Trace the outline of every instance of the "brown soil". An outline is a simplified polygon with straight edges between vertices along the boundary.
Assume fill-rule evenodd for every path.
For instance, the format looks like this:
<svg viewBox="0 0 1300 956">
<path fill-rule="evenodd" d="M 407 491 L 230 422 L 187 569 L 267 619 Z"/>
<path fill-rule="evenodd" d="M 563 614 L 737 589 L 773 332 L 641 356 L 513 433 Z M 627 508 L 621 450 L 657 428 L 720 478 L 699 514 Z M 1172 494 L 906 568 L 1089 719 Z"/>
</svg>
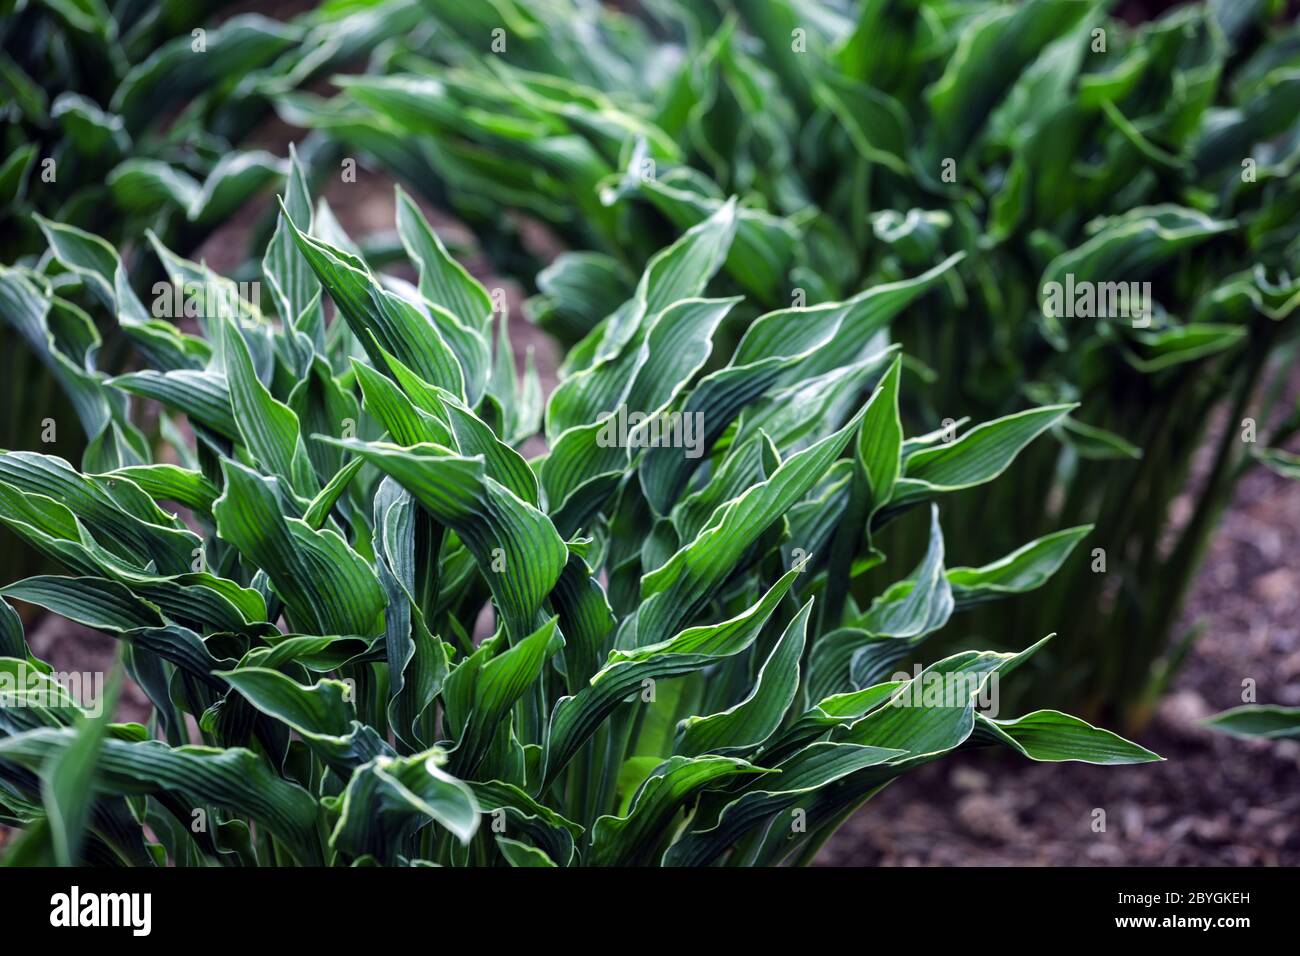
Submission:
<svg viewBox="0 0 1300 956">
<path fill-rule="evenodd" d="M 1181 626 L 1203 621 L 1206 629 L 1149 727 L 1138 735 L 1139 742 L 1167 758 L 1163 763 L 1121 767 L 1028 763 L 999 752 L 975 752 L 934 763 L 895 783 L 863 808 L 830 840 L 817 859 L 820 865 L 1300 865 L 1300 741 L 1248 742 L 1206 730 L 1197 723 L 1210 714 L 1240 704 L 1243 678 L 1255 680 L 1260 702 L 1300 705 L 1300 567 L 1295 566 L 1296 541 L 1300 539 L 1300 484 L 1260 469 L 1242 482 L 1198 577 Z M 1104 811 L 1104 831 L 1093 830 L 1099 811 Z"/>
</svg>

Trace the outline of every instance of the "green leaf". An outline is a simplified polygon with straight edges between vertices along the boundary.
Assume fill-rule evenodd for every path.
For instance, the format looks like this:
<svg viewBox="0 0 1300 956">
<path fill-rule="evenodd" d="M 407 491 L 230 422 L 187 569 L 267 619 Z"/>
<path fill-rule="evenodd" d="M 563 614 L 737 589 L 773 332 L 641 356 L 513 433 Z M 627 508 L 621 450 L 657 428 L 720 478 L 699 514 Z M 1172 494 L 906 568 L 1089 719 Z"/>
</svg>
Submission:
<svg viewBox="0 0 1300 956">
<path fill-rule="evenodd" d="M 371 728 L 358 722 L 348 699 L 352 691 L 342 681 L 323 679 L 312 685 L 301 685 L 278 671 L 261 667 L 241 667 L 217 673 L 254 707 L 296 733 L 336 771 L 344 775 L 364 763 L 382 755 L 392 756 L 391 750 Z"/>
<path fill-rule="evenodd" d="M 255 461 L 259 462 L 271 473 L 281 478 L 300 496 L 310 498 L 320 489 L 305 450 L 297 415 L 286 405 L 276 400 L 257 377 L 244 339 L 233 322 L 227 319 L 223 324 L 224 364 L 230 388 L 231 408 L 242 439 Z"/>
<path fill-rule="evenodd" d="M 556 628 L 556 618 L 551 619 L 529 636 L 483 663 L 474 674 L 472 694 L 472 707 L 451 757 L 452 770 L 462 776 L 472 776 L 478 767 L 500 723 L 525 693 L 539 678 L 546 661 L 564 646 L 564 640 Z"/>
<path fill-rule="evenodd" d="M 484 287 L 453 259 L 414 201 L 398 185 L 397 190 L 397 228 L 408 257 L 418 266 L 420 293 L 431 302 L 447 310 L 469 328 L 490 334 L 491 316 L 494 310 L 491 298 Z"/>
<path fill-rule="evenodd" d="M 946 575 L 959 608 L 1011 594 L 1027 592 L 1041 586 L 1057 571 L 1081 539 L 1093 530 L 1093 525 L 1085 525 L 1048 534 L 1030 542 L 999 560 L 978 568 L 951 568 Z"/>
<path fill-rule="evenodd" d="M 641 688 L 643 681 L 679 676 L 702 669 L 718 659 L 737 655 L 751 644 L 791 585 L 799 571 L 788 572 L 756 603 L 735 617 L 717 624 L 692 627 L 661 643 L 640 646 L 635 650 L 612 650 L 607 664 L 591 678 L 589 685 L 573 696 L 561 698 L 553 710 L 545 751 L 544 786 L 552 782 L 573 757 L 581 745 L 628 695 Z"/>
<path fill-rule="evenodd" d="M 68 748 L 54 755 L 41 769 L 43 798 L 53 850 L 53 858 L 57 866 L 70 867 L 79 864 L 86 829 L 92 819 L 94 807 L 94 785 L 99 752 L 114 714 L 120 685 L 120 671 L 114 670 L 103 698 L 97 701 L 98 710 L 95 716 L 82 715 L 75 728 L 76 739 Z"/>
<path fill-rule="evenodd" d="M 1023 70 L 1033 62 L 1043 47 L 1072 28 L 1092 7 L 1086 0 L 1032 0 L 1014 7 L 992 6 L 982 10 L 960 31 L 958 43 L 940 79 L 927 91 L 934 135 L 933 156 L 962 158 L 977 141 L 980 127 Z"/>
<path fill-rule="evenodd" d="M 1300 737 L 1300 708 L 1274 705 L 1246 705 L 1225 711 L 1206 720 L 1206 725 L 1235 736 L 1273 739 Z"/>
<path fill-rule="evenodd" d="M 813 487 L 847 445 L 859 423 L 861 412 L 848 425 L 813 445 L 787 458 L 768 480 L 758 484 L 718 508 L 708 524 L 693 541 L 681 548 L 661 567 L 646 575 L 642 581 L 640 606 L 637 615 L 637 642 L 644 647 L 662 641 L 676 626 L 697 612 L 725 579 L 739 567 L 747 550 L 771 524 Z"/>
<path fill-rule="evenodd" d="M 1003 472 L 1025 446 L 1068 414 L 1075 405 L 1051 405 L 1019 412 L 979 425 L 949 443 L 916 451 L 905 461 L 903 476 L 896 483 L 889 506 L 899 506 L 936 494 L 970 488 L 991 480 Z"/>
<path fill-rule="evenodd" d="M 213 508 L 219 534 L 254 564 L 266 572 L 276 593 L 286 602 L 293 620 L 307 633 L 373 635 L 381 629 L 385 595 L 369 564 L 332 529 L 314 530 L 303 519 L 284 516 L 285 498 L 275 479 L 261 477 L 234 461 L 222 461 L 225 490 Z"/>
<path fill-rule="evenodd" d="M 899 382 L 901 371 L 901 357 L 896 357 L 868 402 L 856 443 L 856 460 L 865 473 L 869 505 L 866 516 L 868 522 L 876 510 L 889 500 L 902 466 L 902 448 L 903 438 L 898 406 Z"/>
<path fill-rule="evenodd" d="M 248 816 L 284 840 L 285 846 L 304 865 L 321 864 L 322 856 L 316 832 L 317 803 L 306 790 L 275 775 L 264 759 L 243 748 L 221 749 L 191 746 L 172 748 L 155 741 L 129 742 L 107 738 L 101 742 L 95 781 L 96 791 L 114 795 L 172 793 Z M 78 735 L 73 729 L 40 729 L 0 738 L 0 757 L 35 770 L 45 761 L 74 747 Z M 192 804 L 184 803 L 186 818 L 180 822 L 189 827 L 188 808 Z"/>
<path fill-rule="evenodd" d="M 518 639 L 533 631 L 533 620 L 543 600 L 558 580 L 567 558 L 566 546 L 547 516 L 519 498 L 487 474 L 483 458 L 466 458 L 438 445 L 424 444 L 403 448 L 383 442 L 366 443 L 350 440 L 335 442 L 357 453 L 392 477 L 415 496 L 432 517 L 454 529 L 468 547 L 504 615 L 509 632 Z"/>
<path fill-rule="evenodd" d="M 1296 479 L 1300 479 L 1300 456 L 1278 449 L 1265 448 L 1254 452 L 1254 457 L 1271 470 L 1283 477 Z"/>
<path fill-rule="evenodd" d="M 594 824 L 589 862 L 595 866 L 646 865 L 655 862 L 656 852 L 665 841 L 671 820 L 678 808 L 698 791 L 739 775 L 766 773 L 763 769 L 737 758 L 717 756 L 689 757 L 673 756 L 643 783 L 627 815 L 622 817 L 603 816 Z"/>
<path fill-rule="evenodd" d="M 1040 710 L 1012 720 L 995 720 L 982 715 L 978 716 L 979 729 L 1033 760 L 1050 762 L 1075 761 L 1106 765 L 1144 763 L 1163 759 L 1154 753 L 1111 732 L 1097 728 L 1080 719 L 1052 710 Z"/>
<path fill-rule="evenodd" d="M 23 622 L 17 612 L 7 600 L 0 600 L 0 658 L 26 659 L 30 653 L 25 640 Z"/>
<path fill-rule="evenodd" d="M 400 843 L 428 822 L 437 822 L 463 843 L 468 843 L 477 829 L 480 811 L 472 790 L 464 783 L 441 770 L 442 752 L 436 749 L 408 757 L 378 757 L 352 774 L 342 797 L 338 821 L 330 837 L 331 847 L 354 858 L 370 854 L 386 865 L 395 862 Z"/>
<path fill-rule="evenodd" d="M 743 793 L 723 806 L 716 816 L 706 820 L 711 826 L 697 826 L 674 843 L 663 856 L 663 866 L 703 866 L 709 864 L 748 831 L 796 803 L 803 797 L 854 772 L 883 763 L 902 755 L 903 751 L 820 741 L 805 748 L 773 768 L 771 774 L 757 778 L 745 787 Z"/>
<path fill-rule="evenodd" d="M 543 850 L 498 834 L 495 838 L 497 846 L 511 867 L 553 867 L 557 865 Z"/>
<path fill-rule="evenodd" d="M 705 717 L 689 717 L 680 724 L 675 752 L 689 757 L 708 752 L 727 754 L 741 753 L 761 745 L 778 729 L 795 696 L 799 682 L 799 664 L 805 646 L 809 615 L 812 605 L 811 598 L 790 623 L 760 670 L 750 695 L 730 709 Z"/>
<path fill-rule="evenodd" d="M 157 502 L 169 501 L 182 505 L 200 513 L 210 515 L 213 504 L 220 494 L 220 489 L 200 473 L 168 463 L 126 466 L 99 476 L 106 480 L 127 479 L 138 486 Z"/>
<path fill-rule="evenodd" d="M 736 205 L 733 199 L 722 205 L 715 214 L 690 229 L 673 244 L 655 255 L 646 266 L 633 297 L 612 314 L 603 327 L 596 359 L 607 359 L 617 356 L 632 339 L 643 322 L 676 301 L 700 295 L 705 285 L 721 266 L 734 236 L 736 224 Z"/>
</svg>

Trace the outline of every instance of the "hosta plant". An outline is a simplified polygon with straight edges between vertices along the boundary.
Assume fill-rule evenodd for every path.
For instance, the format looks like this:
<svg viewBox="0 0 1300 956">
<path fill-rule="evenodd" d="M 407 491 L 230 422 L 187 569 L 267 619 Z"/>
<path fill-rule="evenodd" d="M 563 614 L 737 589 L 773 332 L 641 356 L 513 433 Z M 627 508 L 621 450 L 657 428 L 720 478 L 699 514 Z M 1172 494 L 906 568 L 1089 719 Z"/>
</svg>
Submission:
<svg viewBox="0 0 1300 956">
<path fill-rule="evenodd" d="M 141 282 L 163 276 L 145 238 L 148 229 L 174 250 L 187 255 L 256 195 L 282 185 L 286 164 L 264 149 L 242 148 L 268 113 L 271 96 L 359 58 L 380 42 L 413 26 L 418 15 L 413 0 L 325 5 L 284 24 L 256 14 L 233 16 L 221 2 L 28 3 L 2 0 L 0 10 L 0 262 L 37 265 L 48 247 L 43 224 L 50 220 L 94 232 L 119 245 L 127 274 Z M 77 428 L 51 433 L 47 421 L 71 418 L 57 402 L 63 371 L 32 360 L 48 353 L 19 326 L 20 347 L 6 349 L 0 368 L 0 447 L 29 447 L 39 443 L 69 459 L 78 460 L 86 447 Z M 0 567 L 8 578 L 33 557 L 4 533 Z M 100 369 L 113 369 L 122 356 L 121 341 L 97 331 L 106 340 L 94 360 Z"/>
<path fill-rule="evenodd" d="M 453 2 L 429 3 L 444 29 L 383 59 L 386 75 L 339 78 L 342 93 L 328 104 L 295 94 L 280 109 L 384 160 L 408 181 L 471 217 L 486 199 L 548 222 L 571 247 L 537 277 L 536 318 L 566 341 L 580 341 L 626 293 L 658 238 L 707 218 L 733 193 L 742 196 L 737 237 L 711 293 L 742 292 L 764 306 L 837 301 L 854 290 L 932 269 L 944 272 L 926 306 L 893 329 L 927 386 L 909 390 L 903 419 L 922 431 L 962 417 L 994 418 L 1033 404 L 1084 401 L 1007 476 L 949 512 L 947 526 L 1005 548 L 1062 524 L 1092 523 L 1090 572 L 1063 576 L 1004 616 L 980 616 L 972 626 L 991 641 L 1070 624 L 1044 658 L 1070 683 L 1053 689 L 1086 706 L 1140 720 L 1190 645 L 1174 623 L 1207 541 L 1240 476 L 1260 459 L 1273 464 L 1300 428 L 1300 408 L 1283 408 L 1287 370 L 1294 362 L 1300 300 L 1300 64 L 1295 26 L 1279 22 L 1275 3 L 1216 3 L 1182 8 L 1133 28 L 1087 0 L 1031 0 L 1025 3 L 807 2 L 652 3 L 650 23 L 574 0 L 536 5 L 502 1 L 470 17 Z M 1207 467 L 1193 470 L 1194 454 L 1212 445 Z M 736 322 L 744 326 L 763 310 L 737 308 Z M 483 231 L 513 220 L 493 215 Z M 574 19 L 588 27 L 574 44 Z"/>
<path fill-rule="evenodd" d="M 0 454 L 0 520 L 66 569 L 0 587 L 0 805 L 5 823 L 25 829 L 10 852 L 15 861 L 202 864 L 759 865 L 807 861 L 846 815 L 899 774 L 964 747 L 1003 746 L 1033 760 L 1127 764 L 1159 759 L 1140 746 L 1054 709 L 998 717 L 999 682 L 1034 652 L 927 654 L 927 639 L 966 608 L 1040 587 L 1088 529 L 1063 529 L 971 567 L 949 567 L 948 550 L 981 555 L 984 541 L 944 542 L 938 501 L 994 479 L 1069 407 L 1045 406 L 974 426 L 949 442 L 937 433 L 905 438 L 899 415 L 901 359 L 879 336 L 925 282 L 869 288 L 840 303 L 767 314 L 752 325 L 734 355 L 713 363 L 711 339 L 737 299 L 701 296 L 735 240 L 738 217 L 731 202 L 650 260 L 632 296 L 607 317 L 587 368 L 562 380 L 544 407 L 534 379 L 516 380 L 503 316 L 494 346 L 491 296 L 450 257 L 415 205 L 399 194 L 399 228 L 419 284 L 384 275 L 317 233 L 301 172 L 294 170 L 263 265 L 275 315 L 247 302 L 170 335 L 178 350 L 142 351 L 143 369 L 110 380 L 68 350 L 80 401 L 100 395 L 125 463 L 96 473 L 29 449 Z M 112 723 L 111 703 L 78 701 L 29 649 L 11 602 L 30 602 L 118 638 L 128 674 L 153 704 L 148 723 Z M 128 317 L 139 303 L 105 242 L 72 228 L 52 227 L 52 253 L 80 282 L 85 306 Z M 912 508 L 930 515 L 923 559 L 867 603 L 854 598 L 853 583 L 885 557 L 871 543 L 882 527 Z M 46 275 L 21 267 L 0 272 L 0 308 L 51 337 L 71 321 Z M 130 430 L 134 397 L 161 404 L 165 454 Z M 225 281 L 159 247 L 168 272 Z M 527 460 L 518 449 L 541 429 L 548 450 Z"/>
<path fill-rule="evenodd" d="M 327 3 L 286 23 L 255 14 L 231 15 L 222 2 L 39 4 L 6 0 L 0 35 L 5 51 L 0 57 L 0 138 L 5 158 L 0 167 L 0 262 L 40 253 L 45 246 L 34 213 L 107 236 L 112 242 L 136 242 L 150 228 L 176 250 L 186 253 L 258 191 L 282 184 L 285 164 L 264 150 L 238 148 L 266 115 L 272 96 L 360 58 L 386 39 L 410 30 L 420 18 L 413 0 L 370 0 L 360 3 Z"/>
</svg>

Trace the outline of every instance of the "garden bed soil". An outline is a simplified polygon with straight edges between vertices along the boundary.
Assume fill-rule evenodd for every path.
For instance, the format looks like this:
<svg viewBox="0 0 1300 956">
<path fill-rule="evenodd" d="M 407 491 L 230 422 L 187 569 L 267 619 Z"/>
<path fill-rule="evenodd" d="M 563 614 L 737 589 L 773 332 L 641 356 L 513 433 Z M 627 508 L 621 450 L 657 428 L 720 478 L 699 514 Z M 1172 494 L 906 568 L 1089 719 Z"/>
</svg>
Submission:
<svg viewBox="0 0 1300 956">
<path fill-rule="evenodd" d="M 1139 742 L 1167 758 L 1164 762 L 1123 767 L 1030 763 L 1003 752 L 971 752 L 937 762 L 900 779 L 859 810 L 828 842 L 815 861 L 820 865 L 1097 865 L 1300 865 L 1300 741 L 1248 742 L 1201 728 L 1202 718 L 1241 703 L 1242 679 L 1254 679 L 1260 702 L 1300 705 L 1300 484 L 1259 469 L 1244 480 L 1213 541 L 1181 623 L 1183 630 L 1199 620 L 1205 625 L 1201 637 Z"/>
</svg>

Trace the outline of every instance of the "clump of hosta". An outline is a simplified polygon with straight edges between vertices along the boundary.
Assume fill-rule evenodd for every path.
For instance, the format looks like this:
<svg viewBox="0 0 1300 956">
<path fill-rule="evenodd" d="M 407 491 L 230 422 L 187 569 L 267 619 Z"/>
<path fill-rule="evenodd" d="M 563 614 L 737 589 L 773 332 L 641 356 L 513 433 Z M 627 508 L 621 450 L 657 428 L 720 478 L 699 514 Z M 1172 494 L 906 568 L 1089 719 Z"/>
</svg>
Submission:
<svg viewBox="0 0 1300 956">
<path fill-rule="evenodd" d="M 470 220 L 501 262 L 525 249 L 503 205 L 545 221 L 570 249 L 537 274 L 534 318 L 564 342 L 578 340 L 628 293 L 640 267 L 670 234 L 703 220 L 733 194 L 742 198 L 738 236 L 713 289 L 740 290 L 763 308 L 830 301 L 931 268 L 945 273 L 925 305 L 893 329 L 911 359 L 933 370 L 925 388 L 909 390 L 903 416 L 927 429 L 950 417 L 992 418 L 1034 403 L 1085 402 L 1020 460 L 1011 475 L 946 512 L 948 530 L 1004 550 L 1061 525 L 1095 524 L 1085 573 L 1064 575 L 1015 607 L 1017 637 L 1060 627 L 1061 636 L 1036 663 L 1058 674 L 1050 697 L 1140 723 L 1185 657 L 1196 630 L 1178 634 L 1181 605 L 1236 481 L 1258 463 L 1292 476 L 1300 413 L 1286 386 L 1300 329 L 1300 82 L 1295 55 L 1300 29 L 1277 3 L 1182 3 L 1152 21 L 1133 25 L 1090 0 L 973 0 L 950 6 L 858 0 L 668 0 L 621 9 L 574 0 L 508 5 L 520 22 L 503 49 L 490 46 L 490 26 L 455 0 L 425 0 L 439 27 L 383 61 L 387 74 L 339 77 L 334 101 L 287 98 L 282 108 L 351 147 L 386 157 L 401 176 Z M 976 633 L 1007 637 L 1001 610 L 973 618 Z M 1213 445 L 1208 469 L 1192 469 L 1194 454 Z"/>
<path fill-rule="evenodd" d="M 964 746 L 1004 746 L 1035 760 L 1131 763 L 1158 759 L 1144 748 L 1057 711 L 998 715 L 998 685 L 1028 655 L 969 651 L 933 661 L 925 641 L 966 607 L 1039 587 L 1088 529 L 1059 530 L 978 567 L 947 567 L 938 500 L 997 477 L 1020 450 L 1066 415 L 1069 406 L 1039 407 L 964 430 L 904 438 L 898 412 L 902 362 L 880 333 L 934 277 L 868 289 L 842 302 L 770 313 L 754 321 L 731 357 L 711 356 L 713 337 L 739 300 L 701 297 L 737 238 L 737 207 L 729 202 L 651 260 L 634 291 L 569 358 L 563 379 L 543 409 L 535 376 L 518 383 L 502 318 L 494 338 L 493 296 L 447 254 L 413 203 L 399 195 L 399 228 L 419 284 L 382 275 L 316 228 L 302 176 L 295 171 L 262 267 L 272 318 L 256 301 L 183 327 L 144 311 L 106 242 L 53 223 L 50 271 L 0 270 L 0 308 L 35 331 L 98 437 L 82 468 L 34 449 L 0 454 L 0 520 L 66 569 L 6 584 L 3 598 L 38 605 L 118 638 L 126 671 L 154 705 L 147 725 L 112 723 L 111 705 L 77 698 L 29 652 L 17 614 L 0 602 L 0 814 L 24 830 L 15 857 L 138 863 L 660 865 L 807 861 L 846 814 L 899 774 Z M 881 594 L 860 600 L 862 574 L 883 560 L 871 536 L 913 507 L 931 511 L 925 557 Z M 74 301 L 129 326 L 144 368 L 110 380 L 95 369 Z M 156 246 L 171 277 L 226 288 L 225 280 Z M 158 441 L 139 427 L 141 398 L 161 415 Z M 518 449 L 541 429 L 549 452 L 527 461 Z"/>
</svg>

